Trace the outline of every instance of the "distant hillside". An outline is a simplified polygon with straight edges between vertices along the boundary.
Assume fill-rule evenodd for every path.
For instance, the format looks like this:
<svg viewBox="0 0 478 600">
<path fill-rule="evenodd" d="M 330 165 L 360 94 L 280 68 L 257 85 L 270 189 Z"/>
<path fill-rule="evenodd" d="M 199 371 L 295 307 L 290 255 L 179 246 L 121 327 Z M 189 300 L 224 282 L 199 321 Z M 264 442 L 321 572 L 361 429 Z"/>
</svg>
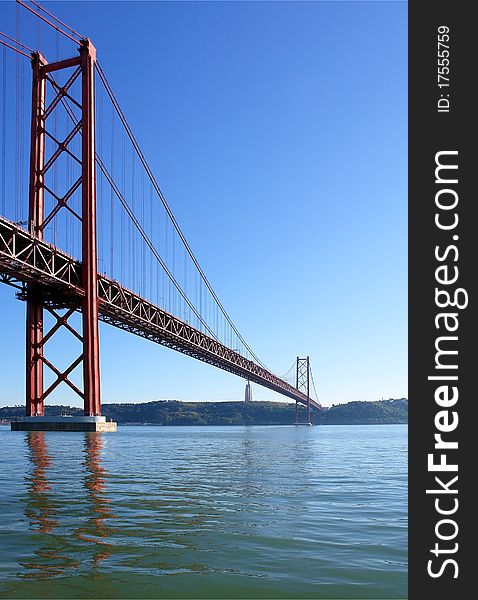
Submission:
<svg viewBox="0 0 478 600">
<path fill-rule="evenodd" d="M 183 402 L 171 400 L 132 404 L 102 404 L 102 413 L 122 425 L 133 424 L 176 425 L 289 425 L 293 423 L 295 407 L 294 403 L 260 402 Z M 391 400 L 372 402 L 353 402 L 333 406 L 321 412 L 320 420 L 323 425 L 356 424 L 395 424 L 408 422 L 408 401 L 405 399 Z M 57 416 L 62 414 L 81 415 L 82 409 L 65 406 L 45 406 L 46 415 Z M 17 406 L 0 408 L 0 422 L 24 415 L 24 407 Z M 315 415 L 314 422 L 318 424 L 320 415 Z M 301 421 L 305 416 L 304 409 L 301 409 Z"/>
<path fill-rule="evenodd" d="M 373 402 L 350 402 L 345 404 L 335 405 L 328 409 L 324 415 L 322 420 L 323 424 L 335 425 L 336 424 L 387 424 L 408 423 L 408 399 L 392 399 Z"/>
</svg>

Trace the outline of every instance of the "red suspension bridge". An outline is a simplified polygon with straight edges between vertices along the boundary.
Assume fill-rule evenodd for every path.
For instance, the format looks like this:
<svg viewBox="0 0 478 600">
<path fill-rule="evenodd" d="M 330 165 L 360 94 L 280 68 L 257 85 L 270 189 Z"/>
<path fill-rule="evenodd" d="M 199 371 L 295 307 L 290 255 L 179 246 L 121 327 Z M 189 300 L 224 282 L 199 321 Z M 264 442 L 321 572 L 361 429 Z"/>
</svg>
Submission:
<svg viewBox="0 0 478 600">
<path fill-rule="evenodd" d="M 96 56 L 92 42 L 74 31 L 37 3 L 17 1 L 17 8 L 28 10 L 35 20 L 54 31 L 53 59 L 21 42 L 17 18 L 17 35 L 0 34 L 2 50 L 1 144 L 0 281 L 17 289 L 17 297 L 26 302 L 26 416 L 43 416 L 45 400 L 63 383 L 83 400 L 85 416 L 101 416 L 98 320 L 133 333 L 261 385 L 296 401 L 296 423 L 299 405 L 307 406 L 307 423 L 312 409 L 320 409 L 308 357 L 298 358 L 284 376 L 275 375 L 256 356 L 233 323 L 193 253 L 162 192 Z M 66 369 L 60 369 L 48 354 L 47 343 L 64 329 L 80 342 L 81 351 Z M 82 385 L 72 375 L 82 365 Z M 66 42 L 65 56 L 60 56 L 60 39 Z M 53 322 L 48 331 L 45 327 L 45 315 Z M 72 317 L 81 314 L 81 328 Z M 46 366 L 50 374 L 48 384 L 43 374 Z M 31 76 L 26 70 L 31 61 Z"/>
</svg>

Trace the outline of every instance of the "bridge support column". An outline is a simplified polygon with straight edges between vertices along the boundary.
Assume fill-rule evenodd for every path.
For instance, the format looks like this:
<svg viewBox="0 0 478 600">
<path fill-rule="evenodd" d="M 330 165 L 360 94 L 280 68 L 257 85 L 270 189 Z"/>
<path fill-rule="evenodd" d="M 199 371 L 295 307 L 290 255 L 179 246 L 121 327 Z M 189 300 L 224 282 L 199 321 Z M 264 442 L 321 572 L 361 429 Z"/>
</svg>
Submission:
<svg viewBox="0 0 478 600">
<path fill-rule="evenodd" d="M 29 232 L 39 240 L 43 240 L 44 200 L 44 188 L 43 177 L 45 146 L 45 122 L 46 82 L 40 68 L 47 61 L 39 54 L 34 54 L 32 60 L 33 77 L 31 131 L 30 166 L 29 195 Z M 44 412 L 43 391 L 43 307 L 40 297 L 36 294 L 33 286 L 27 286 L 26 331 L 26 416 L 42 416 Z"/>
<path fill-rule="evenodd" d="M 296 388 L 306 394 L 307 398 L 307 420 L 305 424 L 310 425 L 311 423 L 310 388 L 310 359 L 308 356 L 304 358 L 297 357 L 296 372 Z M 295 424 L 299 424 L 299 413 L 297 400 L 296 399 L 295 416 Z"/>
<path fill-rule="evenodd" d="M 95 131 L 94 64 L 96 60 L 96 50 L 89 40 L 84 40 L 80 49 L 80 54 L 82 74 L 82 286 L 85 292 L 82 309 L 83 325 L 83 364 L 84 386 L 84 415 L 89 416 L 101 415 L 100 394 L 99 336 L 98 328 L 97 249 L 96 226 L 96 183 L 95 160 Z"/>
<path fill-rule="evenodd" d="M 49 303 L 33 285 L 29 284 L 22 296 L 27 302 L 26 369 L 26 416 L 42 416 L 44 400 L 62 383 L 66 383 L 73 391 L 83 399 L 85 416 L 90 417 L 101 416 L 99 351 L 96 208 L 94 67 L 96 59 L 96 50 L 87 38 L 80 42 L 79 56 L 50 64 L 39 54 L 32 54 L 33 79 L 30 172 L 29 215 L 29 232 L 39 240 L 43 240 L 46 227 L 53 222 L 60 210 L 70 209 L 71 214 L 81 221 L 82 250 L 81 285 L 84 291 L 81 306 L 67 299 L 64 306 Z M 44 345 L 61 328 L 67 328 L 82 344 L 82 353 L 62 373 L 44 354 Z M 81 175 L 62 196 L 51 184 L 45 183 L 45 174 L 65 151 L 81 165 Z M 47 132 L 47 124 L 52 122 L 50 115 L 63 104 L 73 124 L 72 129 L 63 141 L 57 139 L 51 132 Z M 68 200 L 73 197 L 80 184 L 82 197 L 81 217 L 67 205 Z M 83 392 L 69 378 L 74 369 L 83 361 Z M 82 336 L 67 321 L 80 307 L 82 312 Z M 43 328 L 43 314 L 47 309 L 57 321 L 45 336 Z M 72 152 L 71 147 L 67 148 L 80 130 L 82 139 L 81 150 L 81 159 Z M 61 87 L 50 73 L 73 69 L 65 83 Z M 44 391 L 44 365 L 53 372 L 57 379 Z M 45 142 L 47 134 L 57 146 L 49 157 L 45 157 Z M 44 193 L 52 197 L 54 206 L 50 213 L 45 217 Z M 75 93 L 73 84 L 81 76 L 81 103 L 72 97 Z M 55 95 L 47 107 L 47 83 Z M 71 106 L 71 102 L 82 110 L 79 120 Z"/>
<path fill-rule="evenodd" d="M 43 339 L 43 308 L 40 302 L 30 299 L 27 302 L 26 334 L 26 416 L 44 416 L 43 389 L 43 363 L 42 359 L 43 351 L 42 345 Z"/>
<path fill-rule="evenodd" d="M 307 409 L 307 423 L 311 423 L 310 402 L 310 359 L 308 355 L 307 358 Z"/>
</svg>

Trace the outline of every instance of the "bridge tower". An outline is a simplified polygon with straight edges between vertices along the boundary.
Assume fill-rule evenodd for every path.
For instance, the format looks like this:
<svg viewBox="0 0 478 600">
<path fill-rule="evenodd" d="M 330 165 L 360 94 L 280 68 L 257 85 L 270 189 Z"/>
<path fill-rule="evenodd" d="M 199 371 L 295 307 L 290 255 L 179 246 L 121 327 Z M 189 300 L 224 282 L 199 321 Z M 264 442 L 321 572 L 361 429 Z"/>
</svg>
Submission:
<svg viewBox="0 0 478 600">
<path fill-rule="evenodd" d="M 310 359 L 308 355 L 306 358 L 297 357 L 296 370 L 296 389 L 307 395 L 307 425 L 311 425 L 310 402 Z M 299 424 L 299 413 L 298 402 L 296 399 L 295 412 L 295 424 Z"/>
<path fill-rule="evenodd" d="M 96 208 L 94 66 L 96 59 L 96 50 L 88 39 L 80 41 L 79 56 L 49 64 L 39 52 L 32 55 L 33 80 L 32 99 L 29 201 L 29 232 L 39 240 L 43 240 L 45 230 L 61 210 L 67 210 L 81 222 L 81 303 L 73 300 L 60 303 L 52 301 L 42 293 L 40 285 L 28 284 L 24 296 L 27 303 L 26 334 L 26 416 L 44 416 L 44 401 L 61 382 L 65 383 L 83 399 L 85 416 L 92 417 L 101 415 L 100 392 L 97 270 Z M 68 330 L 82 343 L 82 353 L 63 373 L 45 355 L 45 345 L 62 327 Z M 63 153 L 76 160 L 81 169 L 81 175 L 64 194 L 45 181 L 45 177 Z M 70 133 L 62 140 L 57 140 L 51 127 L 53 113 L 61 109 L 66 110 L 72 123 Z M 83 392 L 70 380 L 69 376 L 83 361 Z M 81 214 L 77 214 L 68 204 L 69 199 L 81 187 Z M 68 320 L 77 309 L 82 311 L 82 334 L 75 330 Z M 43 318 L 45 310 L 55 317 L 57 323 L 44 335 Z M 56 376 L 56 380 L 45 390 L 43 374 L 45 364 Z M 71 143 L 77 134 L 81 135 L 81 156 L 74 156 Z M 47 192 L 54 200 L 54 209 L 46 216 L 44 199 Z M 66 70 L 66 82 L 61 87 L 50 74 Z M 54 151 L 46 157 L 46 137 L 54 142 Z M 77 79 L 81 84 L 77 86 L 76 99 L 73 84 Z M 51 102 L 47 97 L 47 89 L 53 92 Z M 67 310 L 62 315 L 60 309 Z"/>
</svg>

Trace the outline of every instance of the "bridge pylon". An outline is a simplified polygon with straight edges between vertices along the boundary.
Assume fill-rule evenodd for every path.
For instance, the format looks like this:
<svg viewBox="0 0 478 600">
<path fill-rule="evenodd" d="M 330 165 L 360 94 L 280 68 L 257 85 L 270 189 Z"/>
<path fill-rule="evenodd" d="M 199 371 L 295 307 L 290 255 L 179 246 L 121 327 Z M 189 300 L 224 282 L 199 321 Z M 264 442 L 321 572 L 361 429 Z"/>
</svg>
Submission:
<svg viewBox="0 0 478 600">
<path fill-rule="evenodd" d="M 311 425 L 310 398 L 310 359 L 308 355 L 306 358 L 297 357 L 296 368 L 296 389 L 307 395 L 307 419 L 306 423 L 299 423 L 299 408 L 297 399 L 296 398 L 295 411 L 295 424 L 298 425 L 302 424 Z"/>
<path fill-rule="evenodd" d="M 60 211 L 68 211 L 71 218 L 81 221 L 81 298 L 59 302 L 45 294 L 40 284 L 28 283 L 23 298 L 27 301 L 26 334 L 26 416 L 44 416 L 44 400 L 63 382 L 83 399 L 85 416 L 92 417 L 101 415 L 99 354 L 96 210 L 94 65 L 96 60 L 96 50 L 89 40 L 80 41 L 79 56 L 49 64 L 39 52 L 32 55 L 33 82 L 32 99 L 29 200 L 29 232 L 39 241 L 43 240 L 45 230 L 55 219 Z M 82 343 L 82 352 L 63 372 L 45 356 L 45 345 L 62 327 L 68 330 Z M 81 173 L 65 193 L 56 190 L 50 169 L 63 155 L 80 165 Z M 52 114 L 61 109 L 68 113 L 72 128 L 62 141 L 52 125 Z M 83 391 L 68 378 L 73 370 L 83 362 Z M 82 333 L 78 332 L 67 320 L 79 309 L 82 313 Z M 46 309 L 57 321 L 48 332 L 44 335 L 43 318 Z M 45 391 L 43 377 L 45 364 L 57 377 Z M 71 207 L 69 200 L 81 188 L 81 209 L 80 214 Z M 81 153 L 74 154 L 72 142 L 77 135 L 81 135 Z M 66 80 L 62 87 L 51 74 L 66 71 Z M 53 209 L 45 215 L 45 193 L 53 199 Z M 46 157 L 46 139 L 51 140 L 52 152 Z M 81 85 L 73 85 L 77 79 Z"/>
</svg>

